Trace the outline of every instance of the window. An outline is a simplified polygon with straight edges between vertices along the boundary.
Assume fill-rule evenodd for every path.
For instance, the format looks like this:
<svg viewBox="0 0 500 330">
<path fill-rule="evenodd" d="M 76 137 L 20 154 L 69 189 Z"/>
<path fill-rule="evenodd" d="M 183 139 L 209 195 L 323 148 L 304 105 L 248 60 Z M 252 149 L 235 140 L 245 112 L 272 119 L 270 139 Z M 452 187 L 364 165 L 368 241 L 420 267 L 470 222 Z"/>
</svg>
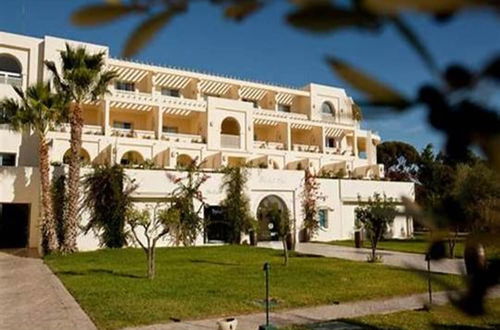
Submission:
<svg viewBox="0 0 500 330">
<path fill-rule="evenodd" d="M 162 88 L 161 90 L 161 94 L 167 96 L 176 97 L 180 97 L 180 91 L 177 89 L 166 88 Z"/>
<path fill-rule="evenodd" d="M 178 132 L 178 127 L 170 126 L 163 126 L 162 129 L 163 132 L 166 133 L 173 133 L 177 134 Z"/>
<path fill-rule="evenodd" d="M 133 124 L 129 122 L 114 121 L 113 123 L 113 127 L 116 128 L 127 129 L 131 129 L 133 128 Z"/>
<path fill-rule="evenodd" d="M 322 105 L 322 112 L 323 114 L 334 115 L 334 109 L 332 105 L 328 102 L 324 102 Z"/>
<path fill-rule="evenodd" d="M 0 153 L 0 166 L 15 166 L 16 164 L 16 154 L 14 153 Z"/>
<path fill-rule="evenodd" d="M 326 137 L 325 140 L 326 140 L 325 142 L 325 146 L 329 148 L 334 148 L 336 147 L 336 143 L 335 138 L 330 137 Z"/>
<path fill-rule="evenodd" d="M 282 112 L 286 112 L 290 113 L 291 112 L 291 108 L 290 105 L 278 104 L 278 111 Z"/>
<path fill-rule="evenodd" d="M 242 101 L 247 102 L 248 102 L 252 103 L 254 108 L 258 108 L 258 102 L 255 100 L 243 98 Z"/>
<path fill-rule="evenodd" d="M 135 85 L 133 82 L 117 81 L 115 83 L 115 89 L 119 90 L 128 91 L 135 91 Z"/>
<path fill-rule="evenodd" d="M 326 209 L 322 209 L 318 210 L 318 220 L 320 227 L 325 229 L 328 228 L 328 210 Z"/>
</svg>

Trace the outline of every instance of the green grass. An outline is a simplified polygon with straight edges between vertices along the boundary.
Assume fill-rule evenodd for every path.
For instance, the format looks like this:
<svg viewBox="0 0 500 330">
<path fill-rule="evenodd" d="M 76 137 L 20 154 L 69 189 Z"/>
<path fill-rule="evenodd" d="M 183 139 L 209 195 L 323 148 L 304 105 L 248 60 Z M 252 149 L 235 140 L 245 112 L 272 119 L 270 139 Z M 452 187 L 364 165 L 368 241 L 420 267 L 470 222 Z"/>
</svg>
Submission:
<svg viewBox="0 0 500 330">
<path fill-rule="evenodd" d="M 400 312 L 387 314 L 373 315 L 341 321 L 361 326 L 370 329 L 394 329 L 409 330 L 432 329 L 462 329 L 466 330 L 479 329 L 500 329 L 500 299 L 490 299 L 487 304 L 488 310 L 488 314 L 478 317 L 468 317 L 450 305 L 440 306 L 435 307 L 429 311 L 421 310 Z M 316 324 L 305 326 L 292 326 L 283 328 L 283 330 L 298 330 L 329 329 L 328 321 L 327 323 Z M 333 329 L 335 327 L 329 326 Z"/>
<path fill-rule="evenodd" d="M 173 318 L 182 320 L 239 314 L 262 311 L 260 303 L 264 293 L 264 277 L 262 266 L 265 261 L 271 262 L 271 295 L 277 302 L 276 308 L 287 308 L 375 298 L 423 292 L 426 288 L 425 279 L 422 275 L 408 270 L 392 268 L 380 264 L 296 255 L 291 257 L 289 267 L 282 266 L 281 251 L 241 246 L 223 246 L 221 247 L 163 248 L 157 250 L 157 277 L 152 281 L 145 278 L 145 257 L 143 251 L 138 249 L 103 250 L 62 256 L 55 255 L 46 257 L 45 261 L 62 281 L 80 304 L 101 329 L 111 329 L 129 326 L 166 322 Z M 457 276 L 439 275 L 445 281 L 458 286 L 460 281 Z M 435 290 L 441 289 L 436 283 Z"/>
<path fill-rule="evenodd" d="M 379 242 L 377 248 L 381 250 L 387 250 L 404 252 L 425 254 L 429 246 L 429 241 L 423 236 L 416 236 L 415 238 L 406 240 L 398 239 L 387 239 Z M 338 241 L 334 241 L 328 242 L 328 244 L 351 247 L 355 246 L 353 240 L 340 240 Z M 455 248 L 455 256 L 459 258 L 463 257 L 464 246 L 463 241 L 458 241 Z M 370 248 L 370 242 L 364 241 L 363 247 Z"/>
</svg>

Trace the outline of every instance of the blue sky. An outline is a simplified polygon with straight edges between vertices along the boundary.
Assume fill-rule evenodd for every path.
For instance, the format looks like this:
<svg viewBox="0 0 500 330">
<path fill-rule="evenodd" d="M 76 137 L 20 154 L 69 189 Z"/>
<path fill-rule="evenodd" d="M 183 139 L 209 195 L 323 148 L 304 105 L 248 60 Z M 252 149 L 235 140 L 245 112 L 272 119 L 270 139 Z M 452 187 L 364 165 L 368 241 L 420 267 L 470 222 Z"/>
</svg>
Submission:
<svg viewBox="0 0 500 330">
<path fill-rule="evenodd" d="M 323 60 L 327 54 L 342 58 L 389 83 L 408 95 L 413 95 L 419 85 L 431 79 L 420 61 L 391 28 L 386 28 L 379 35 L 360 31 L 348 31 L 327 35 L 314 35 L 294 29 L 284 23 L 284 14 L 290 9 L 284 0 L 274 2 L 242 23 L 236 23 L 223 18 L 220 8 L 202 3 L 192 6 L 188 13 L 178 17 L 165 29 L 136 58 L 141 61 L 178 66 L 287 85 L 302 86 L 311 81 L 345 88 L 356 99 L 361 99 L 360 95 L 333 74 Z M 109 46 L 113 56 L 119 56 L 126 37 L 140 21 L 140 17 L 134 17 L 109 25 L 93 28 L 83 28 L 72 26 L 69 20 L 70 13 L 83 4 L 95 1 L 31 0 L 2 0 L 0 15 L 0 30 L 37 36 L 49 35 L 101 44 Z M 426 17 L 414 15 L 408 18 L 410 23 L 425 40 L 441 66 L 456 62 L 461 62 L 477 68 L 492 55 L 500 52 L 500 38 L 498 17 L 479 12 L 457 18 L 447 25 L 436 25 Z M 384 140 L 400 140 L 408 142 L 420 149 L 428 143 L 441 146 L 443 138 L 426 124 L 424 111 L 418 109 L 402 115 L 370 112 L 363 126 L 379 132 Z"/>
</svg>

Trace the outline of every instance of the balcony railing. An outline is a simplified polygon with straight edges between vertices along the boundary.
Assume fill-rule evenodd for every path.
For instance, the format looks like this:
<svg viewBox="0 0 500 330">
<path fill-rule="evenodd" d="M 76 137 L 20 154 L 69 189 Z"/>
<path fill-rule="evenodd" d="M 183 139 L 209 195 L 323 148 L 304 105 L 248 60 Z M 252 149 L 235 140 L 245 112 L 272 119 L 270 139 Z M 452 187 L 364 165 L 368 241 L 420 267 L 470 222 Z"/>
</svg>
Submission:
<svg viewBox="0 0 500 330">
<path fill-rule="evenodd" d="M 223 148 L 240 149 L 240 142 L 241 140 L 239 135 L 233 135 L 225 134 L 221 134 L 221 147 Z"/>
<path fill-rule="evenodd" d="M 254 141 L 254 148 L 257 149 L 268 149 L 279 150 L 283 150 L 286 148 L 285 147 L 284 143 L 278 142 L 258 141 Z"/>
<path fill-rule="evenodd" d="M 163 133 L 162 135 L 162 139 L 165 140 L 176 142 L 185 143 L 205 143 L 204 140 L 201 135 L 188 134 L 180 133 Z"/>
<path fill-rule="evenodd" d="M 22 77 L 18 74 L 11 73 L 3 71 L 0 71 L 0 84 L 6 84 L 21 88 L 22 88 L 23 82 L 23 81 Z"/>
<path fill-rule="evenodd" d="M 103 130 L 101 126 L 97 125 L 84 125 L 83 130 L 83 134 L 94 135 L 103 135 Z M 55 127 L 54 130 L 58 132 L 70 132 L 71 128 L 69 123 L 62 123 Z"/>
<path fill-rule="evenodd" d="M 122 128 L 112 128 L 112 136 L 126 137 L 133 138 L 154 139 L 155 139 L 155 131 L 143 130 L 128 129 Z"/>
<path fill-rule="evenodd" d="M 292 145 L 292 149 L 293 151 L 304 152 L 320 152 L 320 150 L 319 146 L 313 145 L 298 144 L 294 144 Z"/>
</svg>

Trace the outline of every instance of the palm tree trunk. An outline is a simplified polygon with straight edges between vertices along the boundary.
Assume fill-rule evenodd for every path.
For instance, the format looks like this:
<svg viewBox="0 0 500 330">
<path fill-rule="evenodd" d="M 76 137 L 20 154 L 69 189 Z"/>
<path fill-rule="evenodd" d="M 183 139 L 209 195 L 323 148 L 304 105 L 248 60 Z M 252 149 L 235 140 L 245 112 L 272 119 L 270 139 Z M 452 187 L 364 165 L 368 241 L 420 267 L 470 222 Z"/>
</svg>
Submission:
<svg viewBox="0 0 500 330">
<path fill-rule="evenodd" d="M 40 136 L 39 149 L 40 162 L 39 166 L 41 186 L 41 223 L 40 225 L 42 241 L 42 248 L 44 254 L 52 252 L 57 249 L 57 241 L 53 211 L 52 196 L 50 190 L 50 178 L 49 155 L 49 147 L 45 136 Z"/>
<path fill-rule="evenodd" d="M 79 202 L 80 176 L 80 155 L 82 140 L 83 117 L 81 104 L 76 103 L 72 110 L 70 121 L 71 132 L 70 147 L 71 152 L 69 162 L 68 185 L 68 205 L 67 218 L 65 226 L 65 233 L 64 246 L 61 248 L 62 252 L 69 253 L 77 251 L 77 238 L 79 226 L 79 216 L 78 218 Z"/>
</svg>

